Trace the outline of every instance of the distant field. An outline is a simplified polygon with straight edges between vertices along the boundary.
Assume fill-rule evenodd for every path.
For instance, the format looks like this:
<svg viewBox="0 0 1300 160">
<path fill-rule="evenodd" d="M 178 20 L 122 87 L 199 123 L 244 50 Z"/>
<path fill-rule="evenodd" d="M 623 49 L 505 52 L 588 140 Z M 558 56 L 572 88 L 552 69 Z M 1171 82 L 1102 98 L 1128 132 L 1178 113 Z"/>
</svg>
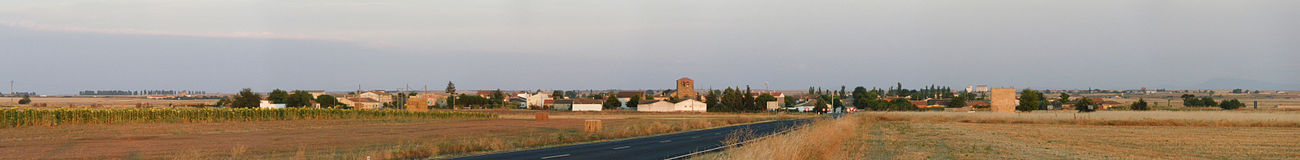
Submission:
<svg viewBox="0 0 1300 160">
<path fill-rule="evenodd" d="M 9 97 L 2 97 L 0 100 L 0 106 L 32 107 L 36 104 L 45 104 L 47 108 L 60 108 L 64 107 L 73 108 L 134 108 L 141 106 L 153 108 L 164 107 L 181 107 L 194 104 L 214 104 L 219 100 L 165 100 L 149 99 L 141 97 L 121 97 L 101 98 L 79 97 L 68 98 L 58 97 L 31 97 L 33 104 L 25 105 L 19 105 L 15 102 L 21 98 Z"/>
<path fill-rule="evenodd" d="M 1300 120 L 1300 112 L 1254 113 L 1209 111 L 1163 112 L 1145 113 L 1123 112 L 1088 115 L 1082 120 L 1061 121 L 1060 113 L 1005 114 L 981 113 L 958 116 L 952 113 L 925 112 L 921 113 L 889 113 L 871 112 L 858 114 L 836 120 L 821 121 L 797 131 L 760 141 L 720 153 L 701 156 L 696 159 L 973 159 L 1292 159 L 1300 156 L 1300 126 L 1288 125 Z M 1260 122 L 1286 127 L 1263 127 L 1250 125 Z M 836 139 L 839 141 L 821 141 L 817 139 Z M 1156 123 L 1145 123 L 1139 121 L 1160 121 Z M 1167 119 L 1180 123 L 1167 123 Z"/>
<path fill-rule="evenodd" d="M 477 153 L 513 150 L 552 145 L 577 143 L 657 134 L 779 119 L 811 117 L 811 115 L 761 114 L 642 113 L 628 112 L 579 113 L 575 112 L 552 112 L 550 121 L 533 121 L 534 111 L 468 110 L 472 112 L 485 112 L 499 114 L 500 119 L 357 119 L 182 123 L 60 125 L 51 127 L 0 128 L 0 159 L 129 159 L 133 158 L 148 159 L 367 159 L 441 157 Z M 585 119 L 602 119 L 604 131 L 596 133 L 585 133 L 581 131 Z"/>
<path fill-rule="evenodd" d="M 1242 109 L 1253 109 L 1254 102 L 1259 102 L 1259 109 L 1264 110 L 1277 108 L 1288 109 L 1300 109 L 1300 92 L 1294 91 L 1288 91 L 1285 93 L 1245 94 L 1233 94 L 1225 92 L 1214 94 L 1213 98 L 1218 101 L 1230 99 L 1237 99 L 1248 105 Z M 1113 98 L 1121 94 L 1085 94 L 1082 96 L 1099 97 L 1106 97 L 1106 99 L 1126 104 L 1134 102 L 1140 98 L 1144 99 L 1157 108 L 1161 108 L 1180 109 L 1185 107 L 1179 97 L 1184 93 L 1162 93 L 1149 95 L 1143 94 L 1128 94 L 1121 96 L 1123 98 Z M 1195 93 L 1194 95 L 1198 97 L 1211 96 L 1207 93 Z"/>
</svg>

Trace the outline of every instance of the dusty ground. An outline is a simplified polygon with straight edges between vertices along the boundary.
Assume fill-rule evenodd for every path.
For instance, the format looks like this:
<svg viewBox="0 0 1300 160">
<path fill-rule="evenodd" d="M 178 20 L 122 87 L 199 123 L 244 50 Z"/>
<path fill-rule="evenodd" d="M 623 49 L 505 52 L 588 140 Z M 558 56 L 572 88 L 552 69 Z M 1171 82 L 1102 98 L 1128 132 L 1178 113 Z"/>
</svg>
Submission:
<svg viewBox="0 0 1300 160">
<path fill-rule="evenodd" d="M 362 159 L 368 156 L 381 157 L 391 157 L 396 152 L 414 149 L 419 150 L 445 151 L 454 149 L 436 147 L 466 143 L 475 144 L 488 150 L 509 150 L 553 144 L 539 144 L 554 141 L 577 138 L 587 134 L 581 132 L 584 118 L 564 118 L 567 113 L 551 113 L 559 116 L 543 122 L 534 121 L 531 112 L 521 112 L 513 114 L 504 114 L 515 118 L 469 120 L 335 120 L 181 124 L 177 123 L 102 125 L 78 125 L 0 129 L 0 159 L 90 159 L 143 158 L 150 159 L 163 158 L 194 159 L 199 158 L 240 159 Z M 675 115 L 666 113 L 644 115 L 659 117 L 679 117 L 675 118 L 659 118 L 613 113 L 595 114 L 606 118 L 602 119 L 607 132 L 616 132 L 629 129 L 646 129 L 661 126 L 698 125 L 704 120 L 729 120 L 733 118 L 694 114 Z M 431 153 L 436 157 L 448 154 Z M 576 113 L 589 116 L 593 113 Z M 518 118 L 526 114 L 528 118 Z M 621 116 L 632 118 L 613 118 Z M 762 119 L 747 119 L 754 121 Z"/>
</svg>

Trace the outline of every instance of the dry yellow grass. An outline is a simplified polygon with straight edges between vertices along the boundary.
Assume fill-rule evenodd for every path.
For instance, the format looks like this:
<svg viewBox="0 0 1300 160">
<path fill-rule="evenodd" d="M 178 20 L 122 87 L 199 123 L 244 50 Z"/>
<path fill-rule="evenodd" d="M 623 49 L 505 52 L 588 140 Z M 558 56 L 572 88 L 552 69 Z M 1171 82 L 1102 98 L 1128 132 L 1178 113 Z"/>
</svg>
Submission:
<svg viewBox="0 0 1300 160">
<path fill-rule="evenodd" d="M 732 159 L 755 160 L 767 159 L 778 160 L 807 160 L 830 159 L 843 159 L 848 155 L 848 149 L 858 148 L 843 142 L 858 136 L 859 126 L 867 122 L 865 117 L 845 117 L 838 119 L 827 119 L 819 120 L 793 131 L 745 144 L 741 147 L 730 148 L 723 152 L 713 155 L 700 156 L 696 159 Z M 743 133 L 729 135 L 725 143 L 734 144 L 739 137 L 751 138 L 752 134 L 747 134 Z"/>
<path fill-rule="evenodd" d="M 1296 113 L 1208 112 L 1104 112 L 1084 114 L 1083 118 L 1075 118 L 1072 114 L 1056 113 L 1003 114 L 924 112 L 864 112 L 834 121 L 819 122 L 786 135 L 775 136 L 741 147 L 696 159 L 1094 159 L 1293 159 L 1300 156 L 1300 138 L 1294 134 L 1300 132 L 1300 127 L 1294 127 Z M 856 120 L 854 125 L 846 124 L 832 125 L 837 121 Z M 807 151 L 802 148 L 817 148 L 824 152 Z M 1142 121 L 1157 121 L 1152 123 Z"/>
</svg>

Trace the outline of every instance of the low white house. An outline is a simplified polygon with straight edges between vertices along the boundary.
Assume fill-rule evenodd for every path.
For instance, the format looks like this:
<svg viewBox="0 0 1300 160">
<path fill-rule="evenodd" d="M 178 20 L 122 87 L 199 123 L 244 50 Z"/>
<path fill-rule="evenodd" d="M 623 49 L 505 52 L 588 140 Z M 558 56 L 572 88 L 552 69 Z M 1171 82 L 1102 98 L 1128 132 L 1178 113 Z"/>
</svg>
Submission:
<svg viewBox="0 0 1300 160">
<path fill-rule="evenodd" d="M 671 112 L 678 111 L 674 109 L 674 104 L 666 101 L 650 101 L 652 102 L 640 104 L 636 107 L 637 111 L 642 112 Z"/>
<path fill-rule="evenodd" d="M 673 104 L 673 110 L 675 111 L 688 112 L 707 112 L 707 104 L 704 103 L 693 99 L 689 99 Z"/>
<path fill-rule="evenodd" d="M 259 106 L 259 108 L 266 109 L 281 109 L 286 107 L 286 104 L 272 104 L 271 101 L 267 100 L 261 100 Z"/>
<path fill-rule="evenodd" d="M 593 99 L 587 99 L 583 98 L 585 99 L 579 99 L 573 100 L 573 103 L 571 107 L 571 111 L 602 111 L 602 101 Z"/>
</svg>

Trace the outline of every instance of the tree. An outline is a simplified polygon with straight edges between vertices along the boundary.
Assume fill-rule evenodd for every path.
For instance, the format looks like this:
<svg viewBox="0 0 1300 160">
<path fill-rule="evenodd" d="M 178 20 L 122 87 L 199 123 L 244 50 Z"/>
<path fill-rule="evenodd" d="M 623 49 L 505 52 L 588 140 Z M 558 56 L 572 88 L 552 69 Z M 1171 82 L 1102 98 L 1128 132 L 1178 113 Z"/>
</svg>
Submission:
<svg viewBox="0 0 1300 160">
<path fill-rule="evenodd" d="M 1030 89 L 1024 89 L 1020 98 L 1020 104 L 1016 106 L 1016 110 L 1024 112 L 1029 112 L 1046 106 L 1046 101 L 1045 103 L 1044 97 L 1042 93 L 1038 91 Z"/>
<path fill-rule="evenodd" d="M 278 104 L 284 104 L 287 102 L 289 94 L 285 91 L 278 89 L 276 89 L 269 93 L 267 100 L 268 99 L 271 103 Z"/>
<path fill-rule="evenodd" d="M 629 100 L 625 103 L 627 107 L 631 107 L 633 108 L 638 107 L 638 106 L 640 103 L 641 95 L 637 94 L 639 95 L 633 95 L 633 96 L 629 98 Z"/>
<path fill-rule="evenodd" d="M 1150 110 L 1150 107 L 1149 109 L 1148 104 L 1144 99 L 1140 98 L 1139 101 L 1135 102 L 1131 105 L 1131 108 L 1134 110 L 1141 110 L 1145 111 L 1146 110 Z"/>
<path fill-rule="evenodd" d="M 793 107 L 795 104 L 797 100 L 794 96 L 785 96 L 783 99 L 783 103 L 786 105 L 783 107 Z"/>
<path fill-rule="evenodd" d="M 1184 104 L 1184 106 L 1191 107 L 1203 106 L 1203 105 L 1199 99 L 1195 98 L 1195 96 L 1190 94 L 1184 94 L 1180 96 L 1183 100 Z"/>
<path fill-rule="evenodd" d="M 564 92 L 564 96 L 567 100 L 567 98 L 574 98 L 579 97 L 579 95 L 577 91 L 566 91 Z"/>
<path fill-rule="evenodd" d="M 492 104 L 502 104 L 504 101 L 505 103 L 505 95 L 500 89 L 496 89 L 498 90 L 493 91 L 491 95 Z M 541 92 L 537 93 L 540 94 L 540 93 Z"/>
<path fill-rule="evenodd" d="M 333 108 L 340 105 L 339 104 L 338 100 L 334 97 L 329 95 L 321 95 L 315 99 L 315 103 L 316 102 L 320 104 L 322 108 Z"/>
<path fill-rule="evenodd" d="M 21 99 L 17 102 L 20 104 L 30 104 L 32 100 L 31 100 L 29 95 L 23 95 Z"/>
<path fill-rule="evenodd" d="M 1230 100 L 1225 100 L 1219 104 L 1219 108 L 1220 107 L 1224 110 L 1235 110 L 1246 106 L 1245 104 L 1241 102 L 1237 99 L 1232 99 Z"/>
<path fill-rule="evenodd" d="M 231 103 L 231 107 L 236 108 L 255 108 L 259 107 L 261 99 L 261 95 L 253 92 L 249 88 L 245 88 L 238 93 L 233 99 L 233 102 Z"/>
<path fill-rule="evenodd" d="M 607 109 L 615 109 L 621 106 L 620 104 L 621 104 L 619 100 L 618 101 L 617 96 L 613 96 L 613 94 L 610 95 L 612 96 L 606 96 L 606 98 L 604 102 L 602 104 L 602 108 Z"/>
<path fill-rule="evenodd" d="M 767 106 L 768 102 L 775 101 L 779 100 L 778 99 L 772 95 L 770 94 L 765 93 L 756 98 L 756 103 L 761 105 L 758 106 L 763 108 L 761 109 L 765 109 L 769 107 L 776 107 L 774 106 Z"/>
<path fill-rule="evenodd" d="M 715 90 L 710 90 L 705 97 L 706 110 L 709 112 L 717 112 L 721 111 L 722 107 L 721 107 L 718 94 Z"/>
<path fill-rule="evenodd" d="M 287 107 L 293 107 L 298 108 L 303 107 L 310 106 L 312 101 L 315 99 L 311 94 L 305 91 L 295 90 L 292 94 L 287 96 L 285 103 Z"/>
<path fill-rule="evenodd" d="M 814 109 L 813 107 L 814 112 L 820 113 L 824 113 L 827 109 L 827 105 L 829 105 L 825 102 L 830 98 L 820 98 L 823 97 L 828 97 L 825 95 L 821 95 L 817 100 L 814 104 Z"/>
<path fill-rule="evenodd" d="M 1230 92 L 1235 94 L 1238 93 L 1244 93 L 1242 89 L 1235 89 Z"/>
<path fill-rule="evenodd" d="M 1202 106 L 1209 107 L 1215 106 L 1219 106 L 1218 103 L 1216 103 L 1214 99 L 1210 97 L 1202 97 L 1200 100 L 1199 104 Z"/>
<path fill-rule="evenodd" d="M 966 94 L 959 94 L 959 95 L 955 97 L 947 104 L 947 108 L 959 108 L 964 107 L 967 105 L 966 100 L 967 96 L 964 95 Z"/>
<path fill-rule="evenodd" d="M 563 91 L 559 90 L 554 90 L 551 95 L 553 99 L 564 99 L 565 95 L 564 95 Z"/>
<path fill-rule="evenodd" d="M 449 107 L 455 107 L 457 103 L 456 104 L 456 100 L 458 97 L 456 93 L 456 89 L 454 83 L 450 81 L 449 81 L 447 86 L 445 90 L 445 92 L 449 95 L 446 100 Z"/>
<path fill-rule="evenodd" d="M 1082 98 L 1075 103 L 1077 104 L 1074 104 L 1075 108 L 1080 112 L 1092 112 L 1096 110 L 1092 106 L 1096 104 L 1090 100 L 1091 99 L 1084 97 L 1086 98 Z"/>
<path fill-rule="evenodd" d="M 735 112 L 744 110 L 745 104 L 746 104 L 744 96 L 742 92 L 736 89 L 728 87 L 725 91 L 724 89 L 721 99 L 721 111 L 726 112 Z"/>
<path fill-rule="evenodd" d="M 742 100 L 743 106 L 743 110 L 748 111 L 760 111 L 763 110 L 758 107 L 760 106 L 756 104 L 756 97 L 754 97 L 751 91 L 749 86 L 747 84 L 745 92 L 743 94 Z"/>
<path fill-rule="evenodd" d="M 1066 93 L 1060 93 L 1058 102 L 1061 104 L 1067 104 L 1070 100 L 1069 101 L 1070 95 Z M 1060 107 L 1059 105 L 1058 107 Z"/>
</svg>

